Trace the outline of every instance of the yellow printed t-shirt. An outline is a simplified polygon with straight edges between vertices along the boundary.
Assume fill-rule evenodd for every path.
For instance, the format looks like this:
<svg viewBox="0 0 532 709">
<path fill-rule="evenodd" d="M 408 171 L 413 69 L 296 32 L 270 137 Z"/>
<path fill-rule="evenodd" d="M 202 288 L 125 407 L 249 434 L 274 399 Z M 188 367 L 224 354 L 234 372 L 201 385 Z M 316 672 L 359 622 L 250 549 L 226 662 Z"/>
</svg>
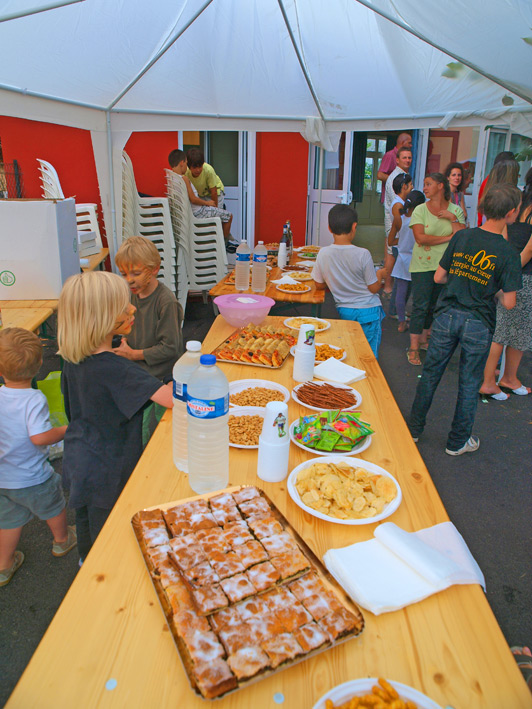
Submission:
<svg viewBox="0 0 532 709">
<path fill-rule="evenodd" d="M 436 271 L 441 258 L 447 247 L 448 242 L 432 246 L 414 244 L 412 257 L 409 269 L 410 272 L 425 272 Z M 410 229 L 415 225 L 422 225 L 424 229 L 425 233 L 433 236 L 444 237 L 452 235 L 452 223 L 447 219 L 441 219 L 433 215 L 429 210 L 426 203 L 416 207 L 413 212 L 410 221 Z M 454 214 L 460 223 L 465 224 L 465 219 L 462 209 L 455 204 L 449 203 L 447 210 Z"/>
<path fill-rule="evenodd" d="M 196 189 L 200 198 L 211 199 L 210 190 L 211 188 L 216 187 L 218 195 L 224 190 L 224 185 L 216 173 L 213 167 L 207 163 L 204 163 L 202 173 L 195 179 L 188 168 L 185 174 Z"/>
</svg>

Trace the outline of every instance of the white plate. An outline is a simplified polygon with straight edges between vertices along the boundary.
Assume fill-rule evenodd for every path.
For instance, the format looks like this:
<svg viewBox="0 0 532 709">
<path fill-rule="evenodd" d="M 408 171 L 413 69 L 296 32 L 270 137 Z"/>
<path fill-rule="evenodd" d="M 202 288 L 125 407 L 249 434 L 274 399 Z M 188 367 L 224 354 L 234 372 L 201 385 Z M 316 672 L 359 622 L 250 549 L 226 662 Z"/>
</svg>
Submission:
<svg viewBox="0 0 532 709">
<path fill-rule="evenodd" d="M 367 436 L 362 443 L 356 446 L 350 451 L 321 451 L 304 445 L 304 444 L 297 440 L 294 434 L 294 427 L 299 423 L 299 419 L 296 419 L 290 426 L 289 432 L 291 441 L 297 446 L 309 453 L 316 455 L 327 456 L 350 456 L 355 455 L 364 451 L 371 445 L 372 439 L 372 435 Z"/>
<path fill-rule="evenodd" d="M 282 287 L 283 284 L 281 284 L 276 286 L 276 289 L 287 294 L 298 295 L 311 291 L 311 287 L 309 286 L 304 286 L 304 289 L 292 290 L 288 290 Z M 298 285 L 302 285 L 304 284 L 300 284 Z"/>
<path fill-rule="evenodd" d="M 318 386 L 323 386 L 324 384 L 328 384 L 336 388 L 350 391 L 356 397 L 356 402 L 353 406 L 342 410 L 345 411 L 353 411 L 360 407 L 362 402 L 362 395 L 356 390 L 348 386 L 330 382 L 314 382 L 312 383 Z M 305 381 L 292 389 L 292 398 L 299 404 L 309 409 L 316 411 L 322 411 L 331 410 L 331 407 L 323 408 L 315 407 L 300 401 L 297 396 L 297 392 L 305 383 Z"/>
<path fill-rule="evenodd" d="M 342 348 L 337 346 L 332 345 L 328 345 L 331 349 L 340 350 L 344 349 L 343 350 L 343 354 L 341 358 L 338 358 L 338 361 L 342 361 L 346 359 L 347 354 L 345 350 L 345 349 Z M 290 352 L 292 356 L 295 356 L 295 350 L 297 345 L 295 345 L 291 347 Z M 325 343 L 316 343 L 316 346 L 327 344 Z"/>
<path fill-rule="evenodd" d="M 376 523 L 388 517 L 394 513 L 400 505 L 402 498 L 402 491 L 397 481 L 389 472 L 377 465 L 361 459 L 336 455 L 324 457 L 312 458 L 302 463 L 292 470 L 287 480 L 287 485 L 288 493 L 296 504 L 306 512 L 313 516 L 328 522 L 345 525 L 363 525 Z M 340 519 L 329 516 L 315 510 L 309 507 L 302 502 L 296 487 L 296 478 L 299 471 L 316 463 L 330 463 L 334 464 L 343 463 L 353 468 L 360 467 L 372 473 L 389 477 L 395 482 L 397 489 L 397 497 L 389 503 L 380 514 L 370 518 L 358 519 Z"/>
<path fill-rule="evenodd" d="M 290 394 L 288 389 L 282 385 L 269 380 L 255 379 L 246 379 L 244 380 L 237 380 L 229 383 L 229 395 L 237 394 L 244 390 L 251 388 L 265 388 L 281 392 L 283 394 L 285 403 L 289 402 Z M 237 405 L 229 403 L 230 409 Z"/>
<path fill-rule="evenodd" d="M 301 282 L 314 280 L 311 272 L 297 271 L 289 271 L 285 273 L 295 280 Z"/>
<path fill-rule="evenodd" d="M 316 334 L 321 333 L 327 330 L 331 327 L 331 323 L 328 321 L 320 318 L 301 316 L 294 316 L 290 318 L 287 318 L 284 322 L 285 327 L 299 331 L 300 325 L 294 325 L 296 326 L 290 324 L 291 321 L 303 319 L 307 322 L 311 323 L 316 322 L 322 323 L 325 326 L 316 330 Z"/>
<path fill-rule="evenodd" d="M 265 408 L 261 407 L 239 407 L 235 406 L 229 409 L 229 416 L 250 416 L 257 415 L 261 416 L 264 421 L 265 412 Z M 258 449 L 258 445 L 246 446 L 247 445 L 236 444 L 229 442 L 229 446 L 231 447 L 243 449 Z"/>
<path fill-rule="evenodd" d="M 335 706 L 346 702 L 354 696 L 362 696 L 371 692 L 372 687 L 378 684 L 377 678 L 363 678 L 355 680 L 349 681 L 335 687 L 321 697 L 312 709 L 325 709 L 327 699 L 331 700 Z M 395 681 L 388 681 L 397 691 L 401 699 L 406 700 L 410 700 L 416 703 L 418 709 L 443 709 L 438 704 L 424 694 L 411 687 Z"/>
</svg>

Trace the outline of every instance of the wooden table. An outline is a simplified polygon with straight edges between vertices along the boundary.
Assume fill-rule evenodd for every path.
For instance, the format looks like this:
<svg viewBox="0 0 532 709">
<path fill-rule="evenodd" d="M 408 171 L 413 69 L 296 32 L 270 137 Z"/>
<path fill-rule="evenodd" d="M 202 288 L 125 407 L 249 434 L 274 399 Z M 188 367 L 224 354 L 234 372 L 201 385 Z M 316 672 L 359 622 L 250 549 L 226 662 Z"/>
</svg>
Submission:
<svg viewBox="0 0 532 709">
<path fill-rule="evenodd" d="M 312 314 L 319 317 L 321 310 L 321 306 L 325 299 L 326 290 L 317 290 L 315 282 L 313 280 L 301 282 L 304 285 L 309 285 L 311 290 L 304 293 L 289 293 L 277 290 L 277 284 L 271 282 L 282 277 L 282 275 L 290 275 L 289 271 L 283 274 L 281 269 L 274 267 L 269 273 L 269 278 L 264 292 L 260 294 L 272 298 L 277 303 L 312 304 Z M 212 297 L 240 292 L 236 290 L 234 284 L 227 283 L 228 276 L 226 276 L 208 292 Z M 291 260 L 290 265 L 297 265 L 299 259 L 294 255 Z M 248 289 L 245 293 L 253 293 L 252 289 Z"/>
<path fill-rule="evenodd" d="M 19 327 L 33 331 L 37 331 L 45 322 L 57 309 L 58 300 L 0 300 L 0 309 L 2 312 L 2 319 L 3 327 Z"/>
<path fill-rule="evenodd" d="M 107 257 L 109 253 L 109 248 L 102 248 L 98 253 L 87 257 L 80 257 L 88 259 L 88 266 L 82 266 L 81 269 L 84 272 L 98 270 L 96 269 L 102 270 L 102 265 L 104 261 Z"/>
<path fill-rule="evenodd" d="M 6 706 L 12 709 L 79 707 L 205 708 L 209 704 L 194 695 L 188 683 L 131 528 L 129 519 L 140 509 L 193 495 L 185 476 L 173 467 L 171 449 L 171 416 L 168 411 L 163 418 L 117 504 Z M 217 701 L 219 708 L 275 708 L 275 693 L 284 694 L 286 709 L 310 708 L 321 695 L 339 683 L 359 677 L 381 675 L 416 687 L 444 707 L 450 705 L 456 709 L 514 709 L 532 706 L 532 698 L 479 585 L 455 586 L 401 611 L 375 616 L 365 610 L 366 628 L 360 637 Z M 390 519 L 409 532 L 448 520 L 447 514 L 358 323 L 334 320 L 331 329 L 318 335 L 317 341 L 343 345 L 348 351 L 347 363 L 367 370 L 368 378 L 355 384 L 363 397 L 361 412 L 376 430 L 372 444 L 360 457 L 385 467 L 400 481 L 404 502 Z M 259 483 L 319 557 L 328 549 L 371 538 L 375 525 L 347 527 L 319 520 L 303 512 L 289 499 L 285 484 L 261 483 L 256 476 L 257 451 L 230 449 L 230 484 Z M 230 363 L 221 365 L 229 379 L 270 378 L 292 388 L 292 363 L 289 359 L 279 371 Z M 204 353 L 211 350 L 234 329 L 218 317 L 203 344 Z M 304 451 L 291 445 L 290 469 L 310 456 Z M 290 420 L 307 410 L 290 401 Z M 280 318 L 269 318 L 265 322 L 280 322 Z"/>
</svg>

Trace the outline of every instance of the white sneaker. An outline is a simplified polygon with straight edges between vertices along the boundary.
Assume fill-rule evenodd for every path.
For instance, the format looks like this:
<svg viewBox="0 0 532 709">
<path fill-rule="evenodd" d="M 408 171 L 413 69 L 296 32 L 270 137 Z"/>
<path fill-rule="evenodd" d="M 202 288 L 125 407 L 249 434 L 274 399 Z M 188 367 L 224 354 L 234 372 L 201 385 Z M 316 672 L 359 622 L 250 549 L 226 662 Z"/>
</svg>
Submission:
<svg viewBox="0 0 532 709">
<path fill-rule="evenodd" d="M 471 436 L 465 444 L 459 450 L 455 451 L 450 450 L 446 447 L 445 451 L 448 455 L 457 456 L 469 452 L 473 452 L 479 449 L 480 444 L 480 440 L 478 436 Z"/>
</svg>

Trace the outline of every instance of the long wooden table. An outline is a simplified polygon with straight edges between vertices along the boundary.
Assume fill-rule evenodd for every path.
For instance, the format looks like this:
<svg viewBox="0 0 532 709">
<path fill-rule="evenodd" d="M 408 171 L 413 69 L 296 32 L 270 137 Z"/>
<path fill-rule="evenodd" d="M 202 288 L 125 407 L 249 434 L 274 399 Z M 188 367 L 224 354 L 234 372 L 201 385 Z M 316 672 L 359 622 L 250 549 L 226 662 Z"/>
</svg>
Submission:
<svg viewBox="0 0 532 709">
<path fill-rule="evenodd" d="M 312 305 L 312 315 L 319 316 L 321 312 L 321 306 L 325 299 L 326 290 L 317 290 L 315 282 L 313 280 L 301 282 L 304 285 L 309 285 L 311 290 L 304 293 L 290 293 L 281 291 L 277 289 L 277 284 L 271 281 L 280 279 L 284 275 L 290 275 L 289 271 L 285 273 L 279 268 L 275 266 L 269 273 L 266 290 L 260 294 L 271 298 L 277 303 L 308 304 Z M 227 283 L 229 276 L 226 276 L 208 292 L 213 297 L 240 292 L 236 290 L 234 283 Z M 291 265 L 296 265 L 300 261 L 295 253 L 290 262 Z M 253 293 L 252 289 L 248 289 L 245 293 Z"/>
<path fill-rule="evenodd" d="M 33 331 L 39 331 L 40 328 L 46 321 L 57 309 L 58 300 L 0 300 L 0 309 L 2 312 L 2 319 L 3 327 L 19 327 Z"/>
<path fill-rule="evenodd" d="M 129 522 L 137 510 L 193 495 L 186 476 L 174 468 L 171 451 L 171 414 L 166 412 L 106 524 L 7 704 L 12 709 L 75 707 L 168 707 L 205 708 L 206 704 L 190 688 Z M 364 610 L 366 626 L 360 637 L 219 700 L 217 706 L 234 709 L 276 707 L 283 695 L 286 708 L 310 708 L 328 689 L 347 680 L 368 676 L 384 676 L 418 688 L 444 707 L 450 705 L 456 709 L 514 709 L 532 706 L 532 698 L 479 585 L 455 586 L 403 610 L 376 617 Z M 368 378 L 355 384 L 363 397 L 361 411 L 376 431 L 371 445 L 360 457 L 383 466 L 397 478 L 403 490 L 403 502 L 390 520 L 411 532 L 449 519 L 358 323 L 333 320 L 331 329 L 317 335 L 317 341 L 340 345 L 348 350 L 348 363 L 366 370 Z M 376 524 L 350 528 L 319 520 L 303 512 L 289 499 L 285 483 L 261 483 L 256 476 L 257 451 L 230 449 L 230 484 L 260 484 L 319 557 L 328 549 L 371 538 Z M 289 359 L 279 371 L 236 364 L 221 364 L 229 379 L 268 378 L 292 388 L 292 363 Z M 234 329 L 219 316 L 203 343 L 203 352 L 209 352 Z M 290 454 L 290 469 L 310 456 L 292 444 Z M 290 420 L 309 410 L 289 402 Z M 265 322 L 281 322 L 281 318 L 269 318 Z"/>
</svg>

